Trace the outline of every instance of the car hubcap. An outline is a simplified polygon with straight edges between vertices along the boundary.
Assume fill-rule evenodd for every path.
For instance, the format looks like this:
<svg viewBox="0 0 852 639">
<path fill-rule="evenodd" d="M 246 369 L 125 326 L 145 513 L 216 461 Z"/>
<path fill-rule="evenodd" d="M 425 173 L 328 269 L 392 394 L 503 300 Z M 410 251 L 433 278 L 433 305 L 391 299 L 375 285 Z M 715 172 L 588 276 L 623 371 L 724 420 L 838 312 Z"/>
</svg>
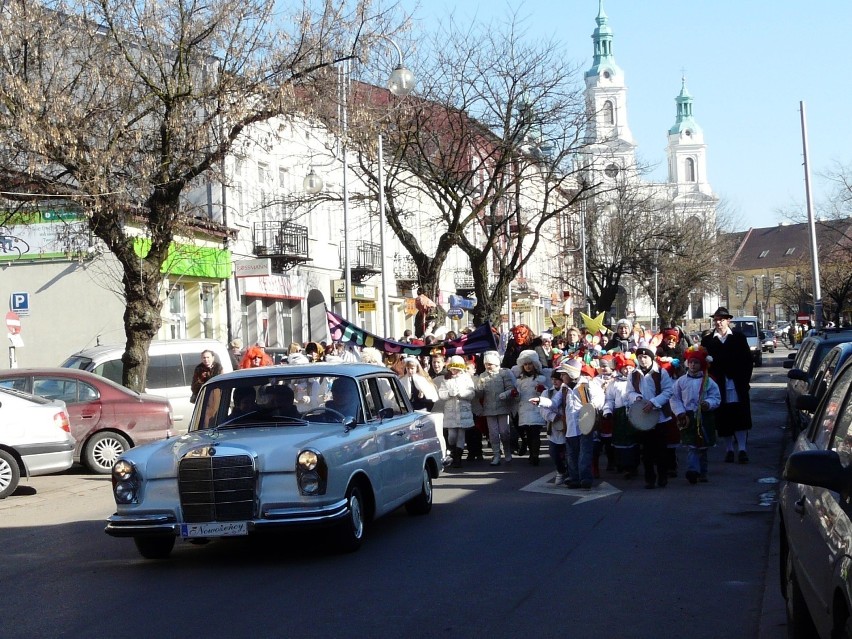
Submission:
<svg viewBox="0 0 852 639">
<path fill-rule="evenodd" d="M 4 460 L 0 459 L 0 491 L 5 490 L 10 484 L 12 480 L 12 469 L 10 465 Z"/>
<path fill-rule="evenodd" d="M 359 539 L 362 538 L 364 526 L 361 503 L 356 493 L 350 497 L 350 506 L 351 520 L 354 536 Z"/>
<path fill-rule="evenodd" d="M 113 438 L 106 438 L 97 442 L 93 450 L 93 458 L 98 465 L 104 468 L 112 468 L 118 458 L 124 451 L 124 446 L 117 440 Z"/>
<path fill-rule="evenodd" d="M 432 499 L 432 486 L 429 475 L 428 470 L 424 469 L 423 482 L 423 492 L 426 499 L 427 503 L 431 503 Z"/>
</svg>

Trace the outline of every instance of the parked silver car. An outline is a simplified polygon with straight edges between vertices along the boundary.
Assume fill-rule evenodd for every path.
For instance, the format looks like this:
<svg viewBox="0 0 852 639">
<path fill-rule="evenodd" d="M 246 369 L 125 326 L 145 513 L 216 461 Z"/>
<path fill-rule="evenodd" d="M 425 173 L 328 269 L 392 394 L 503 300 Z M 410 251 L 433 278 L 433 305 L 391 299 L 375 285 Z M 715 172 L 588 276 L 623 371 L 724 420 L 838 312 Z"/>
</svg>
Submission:
<svg viewBox="0 0 852 639">
<path fill-rule="evenodd" d="M 21 476 L 38 476 L 66 470 L 72 466 L 75 440 L 70 433 L 69 418 L 63 402 L 46 400 L 31 394 L 0 387 L 0 500 L 13 493 L 17 487 Z"/>
<path fill-rule="evenodd" d="M 167 558 L 178 538 L 194 541 L 302 526 L 330 527 L 339 548 L 354 551 L 362 544 L 366 523 L 403 505 L 413 514 L 428 514 L 432 505 L 432 481 L 441 471 L 441 450 L 432 417 L 413 410 L 396 374 L 386 368 L 363 364 L 312 364 L 255 368 L 217 376 L 203 385 L 186 435 L 136 448 L 125 453 L 113 467 L 112 480 L 117 512 L 107 520 L 106 533 L 118 537 L 132 537 L 145 558 Z"/>
<path fill-rule="evenodd" d="M 847 360 L 825 392 L 809 426 L 796 440 L 793 451 L 787 461 L 779 494 L 780 522 L 780 581 L 786 604 L 788 620 L 787 636 L 793 638 L 817 638 L 852 637 L 852 591 L 849 586 L 849 572 L 852 567 L 852 520 L 850 516 L 849 496 L 852 492 L 852 476 L 849 469 L 852 462 L 852 360 Z"/>
</svg>

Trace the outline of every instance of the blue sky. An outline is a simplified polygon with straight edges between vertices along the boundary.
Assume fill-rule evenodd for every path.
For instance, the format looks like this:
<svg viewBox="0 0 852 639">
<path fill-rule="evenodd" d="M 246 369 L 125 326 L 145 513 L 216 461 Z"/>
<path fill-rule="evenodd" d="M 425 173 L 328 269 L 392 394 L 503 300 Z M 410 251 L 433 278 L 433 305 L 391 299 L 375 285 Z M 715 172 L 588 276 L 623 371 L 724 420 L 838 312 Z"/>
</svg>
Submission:
<svg viewBox="0 0 852 639">
<path fill-rule="evenodd" d="M 628 85 L 628 120 L 642 160 L 656 165 L 652 179 L 665 179 L 666 131 L 675 121 L 675 97 L 679 92 L 684 71 L 694 102 L 694 114 L 705 135 L 708 152 L 708 176 L 715 193 L 728 203 L 736 230 L 773 225 L 788 219 L 780 211 L 798 210 L 804 215 L 804 175 L 799 101 L 805 101 L 813 198 L 817 206 L 830 194 L 831 186 L 821 175 L 841 165 L 852 166 L 852 136 L 850 131 L 852 96 L 848 47 L 852 22 L 852 3 L 847 0 L 711 0 L 605 0 L 604 7 L 614 34 L 613 52 Z M 598 0 L 528 0 L 521 2 L 466 0 L 458 5 L 442 0 L 422 0 L 415 14 L 415 28 L 430 29 L 430 24 L 454 10 L 458 22 L 504 20 L 515 10 L 523 17 L 530 38 L 555 38 L 561 43 L 569 59 L 590 67 Z M 415 0 L 403 0 L 403 7 L 415 7 Z"/>
</svg>

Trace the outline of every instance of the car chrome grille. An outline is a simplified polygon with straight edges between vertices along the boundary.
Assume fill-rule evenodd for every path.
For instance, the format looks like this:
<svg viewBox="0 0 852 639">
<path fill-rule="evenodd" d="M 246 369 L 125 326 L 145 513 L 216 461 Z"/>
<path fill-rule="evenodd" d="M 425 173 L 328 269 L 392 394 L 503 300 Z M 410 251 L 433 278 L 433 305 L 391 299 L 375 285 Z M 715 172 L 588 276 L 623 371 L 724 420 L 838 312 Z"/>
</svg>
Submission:
<svg viewBox="0 0 852 639">
<path fill-rule="evenodd" d="M 255 489 L 256 483 L 253 459 L 249 455 L 183 458 L 180 462 L 178 476 L 179 493 L 185 521 L 193 523 L 220 521 L 243 521 L 254 517 Z"/>
</svg>

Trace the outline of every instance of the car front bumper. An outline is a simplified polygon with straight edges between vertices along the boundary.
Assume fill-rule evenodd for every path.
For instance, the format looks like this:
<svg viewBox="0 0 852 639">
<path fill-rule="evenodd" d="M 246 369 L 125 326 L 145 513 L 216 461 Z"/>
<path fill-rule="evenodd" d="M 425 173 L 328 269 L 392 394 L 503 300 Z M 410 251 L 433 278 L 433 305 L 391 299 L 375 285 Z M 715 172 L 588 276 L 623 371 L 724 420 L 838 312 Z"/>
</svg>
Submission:
<svg viewBox="0 0 852 639">
<path fill-rule="evenodd" d="M 349 507 L 346 498 L 331 504 L 314 508 L 306 508 L 301 506 L 272 505 L 264 507 L 261 516 L 246 522 L 248 533 L 271 530 L 304 527 L 319 527 L 331 525 L 349 516 Z M 107 519 L 105 533 L 115 537 L 160 536 L 180 536 L 182 522 L 172 513 L 115 513 Z"/>
</svg>

